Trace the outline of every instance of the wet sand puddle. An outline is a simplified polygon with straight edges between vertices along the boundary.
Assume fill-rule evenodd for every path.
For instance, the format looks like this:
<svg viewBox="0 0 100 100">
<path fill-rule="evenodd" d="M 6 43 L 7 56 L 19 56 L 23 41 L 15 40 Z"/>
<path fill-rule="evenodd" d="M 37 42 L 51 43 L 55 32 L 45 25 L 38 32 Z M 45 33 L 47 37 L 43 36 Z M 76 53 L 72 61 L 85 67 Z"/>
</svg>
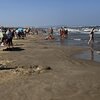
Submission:
<svg viewBox="0 0 100 100">
<path fill-rule="evenodd" d="M 95 51 L 89 50 L 87 51 L 85 51 L 80 54 L 79 54 L 74 57 L 78 58 L 88 60 L 99 62 L 100 62 L 100 51 L 97 51 L 93 50 Z"/>
</svg>

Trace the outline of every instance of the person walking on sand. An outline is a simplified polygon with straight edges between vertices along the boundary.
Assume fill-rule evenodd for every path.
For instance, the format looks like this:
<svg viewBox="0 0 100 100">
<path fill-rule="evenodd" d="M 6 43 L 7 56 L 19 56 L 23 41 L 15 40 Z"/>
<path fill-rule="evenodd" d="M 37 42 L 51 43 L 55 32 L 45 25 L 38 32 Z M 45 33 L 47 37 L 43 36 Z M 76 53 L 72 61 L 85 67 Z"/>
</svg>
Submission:
<svg viewBox="0 0 100 100">
<path fill-rule="evenodd" d="M 94 28 L 93 28 L 89 35 L 89 39 L 88 44 L 89 45 L 94 43 Z"/>
<path fill-rule="evenodd" d="M 13 41 L 12 43 L 13 35 L 13 34 L 9 28 L 6 33 L 7 37 L 7 44 L 9 49 L 11 45 L 13 48 Z"/>
</svg>

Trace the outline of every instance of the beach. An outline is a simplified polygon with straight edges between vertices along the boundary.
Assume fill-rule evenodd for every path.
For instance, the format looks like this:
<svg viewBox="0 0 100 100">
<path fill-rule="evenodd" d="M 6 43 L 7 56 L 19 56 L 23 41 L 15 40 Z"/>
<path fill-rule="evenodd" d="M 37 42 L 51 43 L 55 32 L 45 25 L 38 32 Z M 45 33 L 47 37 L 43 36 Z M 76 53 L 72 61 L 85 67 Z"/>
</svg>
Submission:
<svg viewBox="0 0 100 100">
<path fill-rule="evenodd" d="M 0 71 L 0 100 L 100 100 L 100 78 L 99 80 L 100 72 L 100 62 L 96 62 L 90 59 L 91 60 L 85 60 L 74 57 L 84 51 L 88 51 L 88 48 L 84 48 L 77 46 L 65 46 L 57 45 L 51 42 L 48 42 L 48 40 L 44 40 L 42 35 L 32 35 L 34 36 L 29 36 L 25 39 L 18 40 L 14 40 L 14 48 L 11 50 L 6 50 L 0 49 L 0 63 L 2 67 Z"/>
</svg>

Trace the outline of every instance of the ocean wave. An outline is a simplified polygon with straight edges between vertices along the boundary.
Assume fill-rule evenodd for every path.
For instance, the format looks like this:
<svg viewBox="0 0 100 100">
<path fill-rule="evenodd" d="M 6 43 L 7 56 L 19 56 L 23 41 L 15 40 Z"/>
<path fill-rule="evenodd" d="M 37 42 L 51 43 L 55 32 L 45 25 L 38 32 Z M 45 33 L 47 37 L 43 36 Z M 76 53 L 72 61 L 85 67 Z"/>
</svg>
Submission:
<svg viewBox="0 0 100 100">
<path fill-rule="evenodd" d="M 81 39 L 79 38 L 76 39 L 74 39 L 72 40 L 81 41 Z"/>
</svg>

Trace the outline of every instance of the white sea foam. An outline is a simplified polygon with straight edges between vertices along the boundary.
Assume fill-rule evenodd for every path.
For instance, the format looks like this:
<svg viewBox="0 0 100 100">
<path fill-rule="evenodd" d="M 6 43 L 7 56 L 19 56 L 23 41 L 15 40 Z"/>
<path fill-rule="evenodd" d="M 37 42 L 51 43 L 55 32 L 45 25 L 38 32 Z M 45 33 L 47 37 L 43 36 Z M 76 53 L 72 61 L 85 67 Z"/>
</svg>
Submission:
<svg viewBox="0 0 100 100">
<path fill-rule="evenodd" d="M 97 54 L 100 54 L 100 51 L 96 51 Z"/>
<path fill-rule="evenodd" d="M 80 39 L 74 39 L 72 40 L 81 41 L 81 39 Z"/>
</svg>

